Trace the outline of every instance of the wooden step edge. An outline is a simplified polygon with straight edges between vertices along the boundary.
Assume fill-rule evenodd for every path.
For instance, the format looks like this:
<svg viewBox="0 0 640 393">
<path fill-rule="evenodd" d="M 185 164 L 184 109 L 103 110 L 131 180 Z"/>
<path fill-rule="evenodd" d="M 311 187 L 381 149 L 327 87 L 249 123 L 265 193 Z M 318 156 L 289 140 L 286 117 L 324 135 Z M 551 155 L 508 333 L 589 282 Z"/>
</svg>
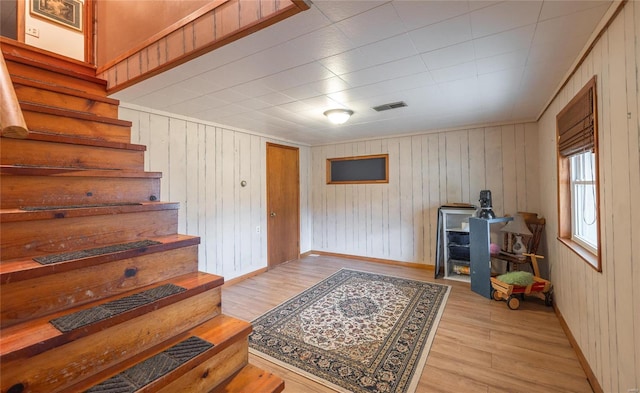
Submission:
<svg viewBox="0 0 640 393">
<path fill-rule="evenodd" d="M 86 169 L 80 168 L 58 167 L 29 166 L 17 165 L 0 165 L 0 175 L 7 176 L 40 176 L 63 177 L 71 177 L 124 178 L 153 178 L 158 179 L 162 178 L 162 172 L 142 171 L 124 169 Z"/>
<path fill-rule="evenodd" d="M 62 117 L 70 118 L 87 121 L 97 122 L 112 125 L 126 127 L 131 127 L 133 122 L 109 117 L 100 116 L 90 113 L 66 109 L 21 101 L 20 106 L 23 111 L 27 111 L 40 113 Z"/>
<path fill-rule="evenodd" d="M 177 379 L 206 361 L 213 358 L 232 345 L 240 340 L 245 340 L 251 332 L 252 328 L 250 323 L 221 314 L 186 332 L 178 334 L 160 345 L 156 346 L 98 374 L 70 387 L 67 391 L 85 391 L 94 386 L 169 348 L 190 337 L 195 336 L 214 345 L 213 347 L 189 360 L 158 380 L 152 382 L 141 389 L 138 393 L 156 391 Z M 244 393 L 254 393 L 248 391 Z"/>
<path fill-rule="evenodd" d="M 96 77 L 96 66 L 52 52 L 38 48 L 4 37 L 0 37 L 0 46 L 6 61 L 13 61 L 21 63 L 45 70 L 52 71 L 79 79 L 91 82 L 106 88 L 107 81 Z"/>
<path fill-rule="evenodd" d="M 17 208 L 5 209 L 0 209 L 0 223 L 29 221 L 53 219 L 74 218 L 79 217 L 133 213 L 166 210 L 178 210 L 180 206 L 179 202 L 148 202 L 144 202 L 126 203 L 103 206 L 88 205 L 81 207 L 59 207 L 43 210 L 25 210 Z"/>
<path fill-rule="evenodd" d="M 208 393 L 279 393 L 283 391 L 285 386 L 284 380 L 272 373 L 261 369 L 253 365 L 249 364 L 220 385 Z"/>
<path fill-rule="evenodd" d="M 69 135 L 57 134 L 34 131 L 30 131 L 29 135 L 24 139 L 28 140 L 79 145 L 96 147 L 100 147 L 129 150 L 146 151 L 146 145 L 133 144 L 121 142 L 114 142 L 91 138 Z"/>
<path fill-rule="evenodd" d="M 26 259 L 24 258 L 2 261 L 0 264 L 0 285 L 33 279 L 56 273 L 62 273 L 77 269 L 100 265 L 119 260 L 133 258 L 145 255 L 154 254 L 185 247 L 195 246 L 200 244 L 200 237 L 194 236 L 176 234 L 167 236 L 157 237 L 149 237 L 141 240 L 151 240 L 160 242 L 161 244 L 147 246 L 145 247 L 116 252 L 44 265 L 37 262 L 30 258 Z"/>
<path fill-rule="evenodd" d="M 225 282 L 223 277 L 201 272 L 195 272 L 139 288 L 93 302 L 74 307 L 29 321 L 3 328 L 0 338 L 0 363 L 22 359 L 27 359 L 48 350 L 104 330 L 116 325 L 135 318 L 141 317 L 150 312 L 184 300 L 191 297 L 219 287 Z M 185 288 L 185 291 L 168 296 L 97 322 L 63 333 L 50 323 L 51 320 L 112 301 L 136 294 L 166 284 L 173 284 Z"/>
<path fill-rule="evenodd" d="M 119 100 L 91 93 L 61 85 L 46 83 L 42 81 L 27 78 L 17 75 L 12 75 L 11 78 L 14 85 L 21 85 L 62 94 L 87 99 L 112 105 L 119 106 L 120 102 Z"/>
</svg>

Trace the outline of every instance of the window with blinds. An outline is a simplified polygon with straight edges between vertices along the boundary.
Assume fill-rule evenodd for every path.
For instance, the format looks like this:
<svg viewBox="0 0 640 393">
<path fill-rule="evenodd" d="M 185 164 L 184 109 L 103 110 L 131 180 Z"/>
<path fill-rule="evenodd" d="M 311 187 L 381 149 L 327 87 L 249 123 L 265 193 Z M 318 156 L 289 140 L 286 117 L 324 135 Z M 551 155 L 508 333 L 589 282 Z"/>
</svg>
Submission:
<svg viewBox="0 0 640 393">
<path fill-rule="evenodd" d="M 595 97 L 596 77 L 594 76 L 567 105 L 557 116 L 558 148 L 559 155 L 563 157 L 569 157 L 580 152 L 594 151 L 595 145 L 595 130 L 596 124 Z"/>
<path fill-rule="evenodd" d="M 557 130 L 558 178 L 559 240 L 570 248 L 597 271 L 601 271 L 601 255 L 599 251 L 599 233 L 598 174 L 596 84 L 595 75 L 558 114 L 556 118 Z"/>
</svg>

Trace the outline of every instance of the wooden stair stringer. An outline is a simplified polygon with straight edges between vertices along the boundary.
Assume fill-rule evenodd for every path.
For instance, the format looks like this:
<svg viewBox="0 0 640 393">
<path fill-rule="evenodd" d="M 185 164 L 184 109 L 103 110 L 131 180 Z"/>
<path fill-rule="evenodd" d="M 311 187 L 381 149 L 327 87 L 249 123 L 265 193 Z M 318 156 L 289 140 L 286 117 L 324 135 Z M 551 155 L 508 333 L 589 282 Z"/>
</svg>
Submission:
<svg viewBox="0 0 640 393">
<path fill-rule="evenodd" d="M 221 278 L 198 272 L 198 237 L 178 234 L 178 203 L 160 202 L 160 173 L 144 172 L 144 146 L 131 143 L 131 122 L 117 119 L 119 101 L 107 97 L 105 81 L 94 77 L 96 67 L 1 37 L 0 46 L 29 129 L 25 139 L 19 140 L 4 134 L 0 151 L 1 200 L 0 279 L 3 299 L 0 314 L 0 392 L 46 391 L 50 392 L 83 391 L 193 335 L 215 344 L 211 349 L 142 388 L 138 392 L 222 392 L 271 393 L 283 391 L 283 381 L 248 364 L 248 338 L 251 324 L 221 314 Z M 197 276 L 206 281 L 170 298 L 69 332 L 54 334 L 48 319 L 125 296 L 135 291 L 168 283 L 185 282 Z M 87 249 L 145 239 L 156 240 L 162 243 L 45 265 L 33 261 L 32 257 Z M 139 187 L 131 186 L 133 180 L 141 182 Z"/>
</svg>

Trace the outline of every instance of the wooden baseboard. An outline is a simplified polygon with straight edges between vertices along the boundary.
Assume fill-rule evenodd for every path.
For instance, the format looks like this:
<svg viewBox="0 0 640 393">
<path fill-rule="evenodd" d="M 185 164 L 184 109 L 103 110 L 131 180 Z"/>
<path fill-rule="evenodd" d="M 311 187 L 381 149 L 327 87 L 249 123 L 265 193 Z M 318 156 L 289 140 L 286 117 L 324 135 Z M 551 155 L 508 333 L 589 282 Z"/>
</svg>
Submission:
<svg viewBox="0 0 640 393">
<path fill-rule="evenodd" d="M 268 269 L 269 268 L 265 267 L 254 271 L 227 281 L 226 280 L 223 286 L 223 287 L 233 285 L 250 278 L 263 273 L 267 271 Z"/>
<path fill-rule="evenodd" d="M 582 367 L 587 377 L 589 383 L 594 393 L 604 393 L 604 392 L 600 385 L 587 360 L 580 348 L 572 333 L 557 306 L 554 303 L 553 308 L 566 335 L 577 356 L 578 360 Z"/>
<path fill-rule="evenodd" d="M 301 257 L 308 256 L 315 254 L 345 258 L 354 259 L 369 262 L 379 263 L 393 265 L 423 269 L 428 270 L 434 270 L 434 266 L 430 265 L 392 260 L 376 258 L 367 257 L 355 255 L 336 253 L 322 251 L 312 250 L 301 254 Z"/>
</svg>

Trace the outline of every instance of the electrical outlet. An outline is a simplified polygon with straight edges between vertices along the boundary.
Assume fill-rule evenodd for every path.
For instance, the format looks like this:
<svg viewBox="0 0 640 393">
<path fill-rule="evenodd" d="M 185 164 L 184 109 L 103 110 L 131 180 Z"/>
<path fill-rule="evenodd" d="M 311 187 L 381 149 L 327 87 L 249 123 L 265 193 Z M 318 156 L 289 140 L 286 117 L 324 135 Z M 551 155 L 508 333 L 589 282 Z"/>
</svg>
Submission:
<svg viewBox="0 0 640 393">
<path fill-rule="evenodd" d="M 261 233 L 261 230 L 260 226 L 256 226 L 256 233 L 259 234 Z"/>
<path fill-rule="evenodd" d="M 26 34 L 30 35 L 34 37 L 39 38 L 39 29 L 38 29 L 34 27 L 27 27 L 26 32 Z"/>
</svg>

